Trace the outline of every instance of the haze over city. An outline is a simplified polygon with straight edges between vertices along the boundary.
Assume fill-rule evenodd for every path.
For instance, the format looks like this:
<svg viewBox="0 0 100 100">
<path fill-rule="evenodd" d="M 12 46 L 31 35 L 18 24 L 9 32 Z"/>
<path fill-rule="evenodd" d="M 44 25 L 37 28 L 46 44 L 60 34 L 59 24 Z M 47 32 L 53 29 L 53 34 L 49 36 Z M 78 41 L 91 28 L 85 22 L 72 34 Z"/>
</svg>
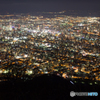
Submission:
<svg viewBox="0 0 100 100">
<path fill-rule="evenodd" d="M 69 99 L 74 96 L 79 96 L 81 97 L 78 99 L 89 100 L 95 99 L 99 100 L 100 78 L 100 0 L 33 0 L 35 1 L 29 0 L 0 0 L 0 100 L 65 100 Z M 94 96 L 94 98 L 91 97 Z"/>
<path fill-rule="evenodd" d="M 100 9 L 100 5 L 99 7 L 100 1 L 98 0 L 33 0 L 35 1 L 29 0 L 8 0 L 10 1 L 6 0 L 4 0 L 0 2 L 0 13 L 5 13 L 3 12 L 8 13 L 6 12 L 11 13 L 24 13 L 22 12 L 26 13 L 33 12 L 48 11 L 46 12 L 52 11 L 52 12 L 56 11 L 71 10 L 79 10 L 84 11 L 84 9 L 87 13 L 87 10 L 92 10 L 99 11 Z"/>
</svg>

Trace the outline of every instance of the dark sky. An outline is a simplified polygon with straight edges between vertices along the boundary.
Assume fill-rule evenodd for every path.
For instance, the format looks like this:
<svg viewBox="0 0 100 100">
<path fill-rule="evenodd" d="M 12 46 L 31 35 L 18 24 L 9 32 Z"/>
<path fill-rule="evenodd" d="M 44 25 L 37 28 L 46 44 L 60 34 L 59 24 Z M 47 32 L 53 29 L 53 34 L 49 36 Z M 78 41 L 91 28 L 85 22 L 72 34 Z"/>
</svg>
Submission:
<svg viewBox="0 0 100 100">
<path fill-rule="evenodd" d="M 26 12 L 26 13 L 29 12 L 33 12 L 48 11 L 55 11 L 70 10 L 86 10 L 84 11 L 91 10 L 96 10 L 100 11 L 100 0 L 0 0 L 0 13 L 5 12 L 17 13 Z"/>
</svg>

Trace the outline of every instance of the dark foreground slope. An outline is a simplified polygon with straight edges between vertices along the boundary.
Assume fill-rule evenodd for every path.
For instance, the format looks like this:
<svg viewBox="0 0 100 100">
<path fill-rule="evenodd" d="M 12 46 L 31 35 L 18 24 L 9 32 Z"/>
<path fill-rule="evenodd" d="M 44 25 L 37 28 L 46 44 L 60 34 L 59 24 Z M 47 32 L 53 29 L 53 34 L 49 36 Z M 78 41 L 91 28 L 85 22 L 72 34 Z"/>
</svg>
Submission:
<svg viewBox="0 0 100 100">
<path fill-rule="evenodd" d="M 26 82 L 22 81 L 19 80 L 19 81 L 14 80 L 6 82 L 0 82 L 0 100 L 69 100 L 78 98 L 76 99 L 81 100 L 79 99 L 84 100 L 99 100 L 99 96 L 95 97 L 80 97 L 74 96 L 76 97 L 70 97 L 70 91 L 81 92 L 97 92 L 99 93 L 100 86 L 98 85 L 93 85 L 83 84 L 85 85 L 80 84 L 76 83 L 78 84 L 73 84 L 69 81 L 71 80 L 66 80 L 58 76 L 52 75 L 44 75 L 37 77 L 32 80 L 24 81 Z"/>
</svg>

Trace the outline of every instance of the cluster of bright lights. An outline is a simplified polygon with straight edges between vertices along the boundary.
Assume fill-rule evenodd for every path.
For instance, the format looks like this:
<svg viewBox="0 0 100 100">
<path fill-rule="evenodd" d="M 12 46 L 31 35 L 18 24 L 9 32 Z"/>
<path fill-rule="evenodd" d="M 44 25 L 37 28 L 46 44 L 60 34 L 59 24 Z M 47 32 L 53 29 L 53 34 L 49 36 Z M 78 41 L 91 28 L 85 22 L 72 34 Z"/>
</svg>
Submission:
<svg viewBox="0 0 100 100">
<path fill-rule="evenodd" d="M 28 57 L 29 56 L 25 54 L 24 57 Z"/>
<path fill-rule="evenodd" d="M 0 73 L 4 73 L 3 72 L 0 68 Z"/>
<path fill-rule="evenodd" d="M 27 69 L 26 74 L 30 75 L 34 73 L 33 72 L 32 70 L 28 70 Z"/>
<path fill-rule="evenodd" d="M 7 70 L 3 71 L 3 73 L 8 73 L 9 71 L 10 70 Z"/>
<path fill-rule="evenodd" d="M 0 74 L 4 73 L 8 73 L 9 71 L 10 70 L 6 70 L 0 69 Z"/>
<path fill-rule="evenodd" d="M 17 38 L 12 39 L 15 41 L 20 40 Z"/>
<path fill-rule="evenodd" d="M 20 56 L 16 56 L 16 59 L 23 58 Z"/>
</svg>

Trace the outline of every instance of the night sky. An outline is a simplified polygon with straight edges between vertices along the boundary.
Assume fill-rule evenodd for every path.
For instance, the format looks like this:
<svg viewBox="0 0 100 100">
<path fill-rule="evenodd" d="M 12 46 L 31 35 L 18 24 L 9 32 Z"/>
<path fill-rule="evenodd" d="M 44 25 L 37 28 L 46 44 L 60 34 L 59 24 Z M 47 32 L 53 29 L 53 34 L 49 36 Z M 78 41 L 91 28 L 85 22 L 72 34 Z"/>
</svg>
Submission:
<svg viewBox="0 0 100 100">
<path fill-rule="evenodd" d="M 91 10 L 100 11 L 100 0 L 0 0 L 0 13 L 6 13 L 4 12 L 15 13 L 21 13 L 25 12 L 23 13 L 34 12 L 39 12 L 46 11 L 44 12 L 51 11 L 55 11 L 70 10 L 83 10 L 81 11 L 86 10 L 84 11 Z"/>
</svg>

